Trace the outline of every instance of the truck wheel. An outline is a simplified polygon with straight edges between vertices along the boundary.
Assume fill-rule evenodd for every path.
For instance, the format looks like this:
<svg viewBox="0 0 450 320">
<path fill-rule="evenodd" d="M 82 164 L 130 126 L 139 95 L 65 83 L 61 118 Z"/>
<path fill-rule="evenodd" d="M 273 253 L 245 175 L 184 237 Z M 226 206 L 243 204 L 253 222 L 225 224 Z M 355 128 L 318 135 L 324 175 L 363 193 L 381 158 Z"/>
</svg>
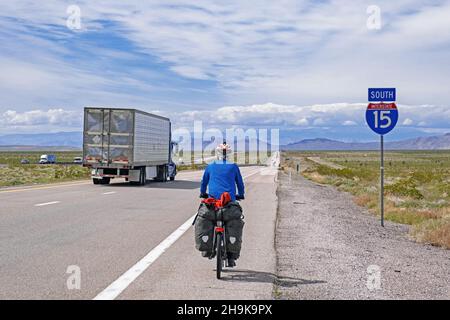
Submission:
<svg viewBox="0 0 450 320">
<path fill-rule="evenodd" d="M 140 169 L 140 185 L 142 186 L 146 184 L 146 173 L 145 168 L 146 167 Z"/>
<path fill-rule="evenodd" d="M 109 184 L 110 182 L 110 178 L 108 177 L 104 178 L 101 179 L 101 184 Z"/>
<path fill-rule="evenodd" d="M 167 166 L 164 166 L 163 175 L 163 182 L 167 182 L 168 180 L 168 170 Z"/>
<path fill-rule="evenodd" d="M 156 181 L 161 182 L 166 182 L 167 180 L 167 169 L 165 165 L 162 165 L 157 167 L 157 174 Z"/>
<path fill-rule="evenodd" d="M 99 185 L 99 179 L 93 178 L 92 181 L 93 179 L 93 184 L 97 185 L 98 183 Z"/>
<path fill-rule="evenodd" d="M 175 177 L 173 175 L 171 178 L 170 176 L 170 181 L 174 181 L 175 179 Z"/>
</svg>

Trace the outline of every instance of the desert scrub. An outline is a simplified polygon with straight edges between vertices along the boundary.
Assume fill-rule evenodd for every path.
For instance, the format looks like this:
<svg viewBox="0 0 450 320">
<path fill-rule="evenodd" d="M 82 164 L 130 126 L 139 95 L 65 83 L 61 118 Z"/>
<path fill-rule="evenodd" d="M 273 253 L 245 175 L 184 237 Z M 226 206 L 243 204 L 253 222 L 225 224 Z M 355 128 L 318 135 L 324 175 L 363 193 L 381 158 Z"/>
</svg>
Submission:
<svg viewBox="0 0 450 320">
<path fill-rule="evenodd" d="M 441 151 L 388 151 L 385 155 L 385 218 L 391 221 L 411 225 L 411 235 L 418 241 L 425 242 L 444 247 L 450 248 L 449 238 L 450 234 L 448 218 L 450 214 L 450 149 Z M 339 190 L 348 192 L 354 195 L 354 200 L 357 204 L 366 208 L 375 215 L 379 215 L 379 152 L 370 151 L 300 152 L 282 152 L 282 165 L 288 170 L 292 165 L 292 161 L 283 162 L 284 158 L 294 159 L 302 166 L 307 165 L 307 169 L 302 171 L 303 176 L 318 183 L 334 185 Z M 345 169 L 336 169 L 309 161 L 307 157 L 318 157 L 326 161 L 341 165 Z"/>
<path fill-rule="evenodd" d="M 415 182 L 412 178 L 407 178 L 409 179 L 402 179 L 393 184 L 385 186 L 385 194 L 389 194 L 411 198 L 420 200 L 424 198 L 424 197 L 417 188 L 417 184 Z"/>
<path fill-rule="evenodd" d="M 320 175 L 327 176 L 332 176 L 348 178 L 350 179 L 357 175 L 351 170 L 346 168 L 342 169 L 336 169 L 323 165 L 319 165 L 316 170 Z"/>
<path fill-rule="evenodd" d="M 0 168 L 0 187 L 23 185 L 58 182 L 65 181 L 83 179 L 87 179 L 91 176 L 89 170 L 90 169 L 75 165 L 71 166 L 51 165 L 29 165 L 25 166 L 14 166 L 6 168 Z"/>
</svg>

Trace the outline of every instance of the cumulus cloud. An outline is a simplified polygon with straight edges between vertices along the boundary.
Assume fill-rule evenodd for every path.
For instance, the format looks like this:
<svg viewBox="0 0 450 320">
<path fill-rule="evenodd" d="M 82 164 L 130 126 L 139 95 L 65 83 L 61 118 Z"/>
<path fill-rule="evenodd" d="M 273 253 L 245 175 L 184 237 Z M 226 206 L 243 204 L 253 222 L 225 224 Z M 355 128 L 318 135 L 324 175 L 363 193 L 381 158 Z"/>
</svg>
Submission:
<svg viewBox="0 0 450 320">
<path fill-rule="evenodd" d="M 366 126 L 365 119 L 366 103 L 347 103 L 319 104 L 302 106 L 292 105 L 284 105 L 271 103 L 270 103 L 243 106 L 226 106 L 213 110 L 195 110 L 176 113 L 165 113 L 178 125 L 186 125 L 191 124 L 195 121 L 202 121 L 207 124 L 212 125 L 268 126 L 279 127 L 283 129 L 299 127 L 318 127 L 339 128 L 343 126 Z M 450 128 L 450 108 L 442 106 L 424 105 L 398 105 L 400 121 L 404 126 L 409 126 L 413 125 L 413 118 L 422 128 L 427 123 L 439 128 Z"/>
<path fill-rule="evenodd" d="M 403 122 L 402 124 L 406 126 L 409 126 L 413 124 L 413 122 L 410 118 L 406 118 Z"/>
<path fill-rule="evenodd" d="M 1 114 L 0 115 L 0 122 L 4 128 L 25 127 L 33 127 L 38 126 L 51 128 L 52 127 L 80 127 L 82 122 L 82 116 L 81 112 L 75 111 L 70 111 L 59 108 L 58 109 L 40 110 L 34 110 L 23 112 L 19 112 L 12 110 L 8 110 Z"/>
<path fill-rule="evenodd" d="M 304 105 L 286 105 L 271 103 L 263 104 L 227 106 L 206 110 L 192 110 L 181 112 L 173 112 L 162 110 L 142 109 L 149 112 L 169 117 L 173 124 L 173 129 L 186 128 L 192 131 L 195 121 L 201 121 L 204 130 L 216 128 L 220 130 L 231 128 L 279 129 L 283 135 L 295 132 L 300 132 L 299 136 L 316 137 L 320 136 L 348 138 L 348 137 L 361 136 L 369 137 L 371 132 L 367 127 L 365 120 L 366 103 L 343 103 Z M 46 110 L 39 109 L 21 112 L 10 110 L 0 113 L 0 133 L 31 132 L 82 131 L 82 111 L 54 108 Z M 413 132 L 416 136 L 422 134 L 436 134 L 450 132 L 450 109 L 442 106 L 424 105 L 398 105 L 399 113 L 399 123 L 394 133 L 404 138 Z"/>
</svg>

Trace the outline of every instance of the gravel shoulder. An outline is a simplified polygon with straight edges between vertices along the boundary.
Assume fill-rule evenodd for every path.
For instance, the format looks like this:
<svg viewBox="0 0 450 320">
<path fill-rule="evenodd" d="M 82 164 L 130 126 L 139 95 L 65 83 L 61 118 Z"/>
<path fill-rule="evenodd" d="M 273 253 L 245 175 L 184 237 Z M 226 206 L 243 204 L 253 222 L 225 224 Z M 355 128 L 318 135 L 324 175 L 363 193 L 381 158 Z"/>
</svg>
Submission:
<svg viewBox="0 0 450 320">
<path fill-rule="evenodd" d="M 291 177 L 280 171 L 278 178 L 278 195 L 279 203 L 276 233 L 277 270 L 278 278 L 274 292 L 276 298 L 283 299 L 450 299 L 450 250 L 417 243 L 408 238 L 408 226 L 387 221 L 384 228 L 380 226 L 379 219 L 354 203 L 351 195 L 338 191 L 330 186 L 323 186 L 296 175 Z"/>
</svg>

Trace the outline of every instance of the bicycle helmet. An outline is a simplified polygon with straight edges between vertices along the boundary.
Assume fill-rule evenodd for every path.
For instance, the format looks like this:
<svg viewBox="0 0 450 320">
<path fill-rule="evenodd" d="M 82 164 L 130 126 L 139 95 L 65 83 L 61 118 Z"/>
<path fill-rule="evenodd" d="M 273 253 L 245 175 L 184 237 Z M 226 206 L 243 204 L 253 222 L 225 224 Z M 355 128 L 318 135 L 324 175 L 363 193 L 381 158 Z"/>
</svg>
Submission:
<svg viewBox="0 0 450 320">
<path fill-rule="evenodd" d="M 224 141 L 223 143 L 217 146 L 216 151 L 216 155 L 218 160 L 226 160 L 228 155 L 232 153 L 232 150 L 230 146 Z"/>
</svg>

